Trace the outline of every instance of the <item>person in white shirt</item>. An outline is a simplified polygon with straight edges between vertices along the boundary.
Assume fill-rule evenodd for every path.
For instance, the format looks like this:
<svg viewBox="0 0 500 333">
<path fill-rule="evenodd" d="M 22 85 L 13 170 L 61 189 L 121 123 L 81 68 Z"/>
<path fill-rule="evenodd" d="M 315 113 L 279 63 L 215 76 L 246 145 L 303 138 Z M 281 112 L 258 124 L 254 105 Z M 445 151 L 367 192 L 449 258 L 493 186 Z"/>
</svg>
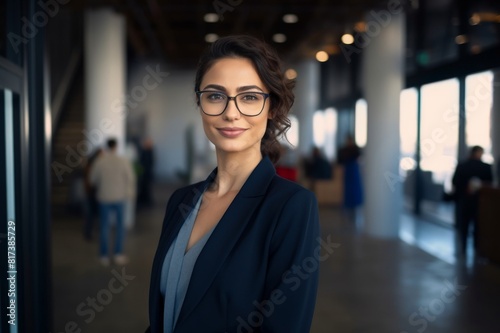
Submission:
<svg viewBox="0 0 500 333">
<path fill-rule="evenodd" d="M 116 154 L 117 144 L 116 138 L 107 140 L 108 152 L 104 154 L 96 160 L 90 172 L 90 183 L 95 186 L 97 199 L 99 203 L 100 215 L 100 261 L 105 267 L 110 263 L 108 246 L 109 242 L 110 221 L 111 213 L 114 213 L 116 218 L 116 233 L 114 251 L 114 262 L 119 265 L 125 264 L 129 261 L 123 253 L 123 246 L 125 233 L 124 224 L 124 211 L 125 205 L 132 187 L 135 186 L 135 177 L 130 162 Z"/>
</svg>

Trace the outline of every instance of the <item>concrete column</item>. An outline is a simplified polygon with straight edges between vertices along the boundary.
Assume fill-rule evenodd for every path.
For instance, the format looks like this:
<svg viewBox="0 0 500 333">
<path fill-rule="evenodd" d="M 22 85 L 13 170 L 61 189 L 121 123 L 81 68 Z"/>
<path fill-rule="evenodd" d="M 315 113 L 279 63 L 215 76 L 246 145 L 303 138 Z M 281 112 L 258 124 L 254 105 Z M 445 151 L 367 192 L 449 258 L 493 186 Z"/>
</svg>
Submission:
<svg viewBox="0 0 500 333">
<path fill-rule="evenodd" d="M 305 155 L 309 154 L 312 146 L 313 146 L 313 115 L 319 104 L 320 86 L 320 66 L 317 61 L 312 59 L 301 62 L 295 68 L 297 72 L 297 83 L 294 90 L 296 98 L 292 111 L 293 114 L 297 116 L 299 123 L 299 142 L 298 149 L 300 154 Z"/>
<path fill-rule="evenodd" d="M 125 128 L 126 104 L 127 100 L 125 96 L 126 86 L 125 37 L 126 30 L 124 17 L 110 9 L 88 10 L 85 15 L 84 37 L 85 61 L 85 122 L 86 128 L 84 133 L 86 138 L 92 145 L 94 149 L 104 143 L 108 137 L 115 137 L 118 141 L 118 149 L 123 154 L 125 145 Z"/>
<path fill-rule="evenodd" d="M 401 185 L 398 168 L 400 151 L 399 125 L 400 93 L 403 88 L 403 71 L 405 24 L 404 14 L 392 14 L 385 17 L 387 23 L 377 29 L 368 27 L 367 36 L 368 44 L 363 51 L 363 77 L 364 91 L 368 107 L 367 144 L 365 148 L 364 177 L 365 190 L 364 227 L 368 233 L 378 237 L 398 237 L 399 222 L 401 211 Z"/>
<path fill-rule="evenodd" d="M 494 74 L 493 85 L 493 99 L 491 115 L 491 130 L 492 150 L 492 154 L 495 160 L 495 164 L 496 184 L 500 186 L 500 71 L 496 71 Z"/>
</svg>

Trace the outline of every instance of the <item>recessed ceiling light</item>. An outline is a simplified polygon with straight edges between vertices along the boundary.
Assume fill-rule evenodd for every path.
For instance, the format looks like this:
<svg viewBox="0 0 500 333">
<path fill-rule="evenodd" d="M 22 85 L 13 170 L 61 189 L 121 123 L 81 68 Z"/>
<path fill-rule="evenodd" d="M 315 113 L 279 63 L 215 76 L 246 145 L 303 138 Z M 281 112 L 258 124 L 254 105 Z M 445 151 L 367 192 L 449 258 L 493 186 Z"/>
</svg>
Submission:
<svg viewBox="0 0 500 333">
<path fill-rule="evenodd" d="M 480 53 L 482 49 L 481 49 L 480 45 L 475 44 L 475 46 L 474 44 L 471 48 L 471 52 L 474 54 L 478 54 Z"/>
<path fill-rule="evenodd" d="M 341 40 L 343 43 L 349 45 L 354 43 L 354 38 L 352 34 L 348 33 L 347 33 L 343 35 L 342 34 Z"/>
<path fill-rule="evenodd" d="M 316 54 L 316 59 L 320 62 L 326 62 L 329 58 L 329 56 L 327 52 L 323 51 L 318 51 Z"/>
<path fill-rule="evenodd" d="M 290 68 L 285 71 L 285 77 L 290 80 L 292 80 L 296 78 L 297 77 L 297 73 L 294 69 Z"/>
<path fill-rule="evenodd" d="M 467 36 L 465 35 L 459 35 L 455 37 L 455 42 L 460 45 L 464 44 L 468 42 Z"/>
<path fill-rule="evenodd" d="M 285 23 L 289 23 L 292 24 L 298 22 L 298 16 L 294 14 L 287 14 L 283 16 L 283 20 Z"/>
<path fill-rule="evenodd" d="M 204 21 L 209 23 L 213 23 L 218 22 L 219 18 L 219 16 L 215 13 L 208 13 L 204 15 Z"/>
<path fill-rule="evenodd" d="M 272 38 L 274 42 L 279 43 L 283 43 L 285 42 L 287 38 L 285 37 L 287 36 L 281 33 L 276 33 L 278 34 L 274 34 Z"/>
<path fill-rule="evenodd" d="M 481 21 L 480 15 L 476 13 L 475 13 L 470 17 L 469 21 L 470 25 L 478 25 Z"/>
<path fill-rule="evenodd" d="M 219 37 L 217 34 L 213 33 L 208 33 L 210 34 L 205 35 L 205 41 L 209 43 L 212 43 L 216 41 Z"/>
<path fill-rule="evenodd" d="M 355 23 L 354 28 L 355 31 L 361 33 L 366 31 L 366 23 L 364 21 L 360 21 Z"/>
</svg>

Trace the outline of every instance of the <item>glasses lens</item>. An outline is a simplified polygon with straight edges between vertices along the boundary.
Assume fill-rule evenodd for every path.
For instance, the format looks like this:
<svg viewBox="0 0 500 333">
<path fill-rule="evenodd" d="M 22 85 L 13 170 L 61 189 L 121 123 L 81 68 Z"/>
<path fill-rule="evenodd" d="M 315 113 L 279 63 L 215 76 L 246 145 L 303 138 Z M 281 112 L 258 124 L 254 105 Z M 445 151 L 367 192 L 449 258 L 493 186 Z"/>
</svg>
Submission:
<svg viewBox="0 0 500 333">
<path fill-rule="evenodd" d="M 256 116 L 262 111 L 265 103 L 265 94 L 254 92 L 244 92 L 246 93 L 241 93 L 235 96 L 235 102 L 238 109 L 242 114 L 249 116 Z M 200 104 L 203 112 L 209 115 L 219 115 L 223 113 L 228 103 L 229 97 L 223 93 L 215 91 L 214 92 L 208 91 L 200 93 Z"/>
<path fill-rule="evenodd" d="M 246 115 L 253 116 L 259 114 L 262 110 L 264 106 L 265 98 L 264 94 L 253 92 L 247 92 L 236 95 L 236 99 L 237 105 L 241 113 Z"/>
<path fill-rule="evenodd" d="M 221 114 L 226 106 L 227 101 L 228 97 L 224 94 L 219 92 L 204 92 L 200 94 L 200 102 L 202 109 L 206 114 L 213 115 L 217 115 Z"/>
</svg>

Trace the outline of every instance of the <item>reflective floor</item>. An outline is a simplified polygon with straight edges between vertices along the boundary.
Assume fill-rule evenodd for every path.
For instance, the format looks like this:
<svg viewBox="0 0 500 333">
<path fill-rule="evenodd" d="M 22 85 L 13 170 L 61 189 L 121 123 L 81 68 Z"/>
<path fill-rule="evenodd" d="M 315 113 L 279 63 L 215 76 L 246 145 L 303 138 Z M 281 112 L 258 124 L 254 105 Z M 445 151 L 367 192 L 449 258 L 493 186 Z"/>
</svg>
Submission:
<svg viewBox="0 0 500 333">
<path fill-rule="evenodd" d="M 500 266 L 471 256 L 457 261 L 454 253 L 454 230 L 440 225 L 415 220 L 407 214 L 401 217 L 400 239 L 386 240 L 369 237 L 361 231 L 362 219 L 356 224 L 336 208 L 322 207 L 320 213 L 323 240 L 334 243 L 333 249 L 321 264 L 318 299 L 311 332 L 318 333 L 352 332 L 359 333 L 465 332 L 470 333 L 500 332 Z M 127 234 L 126 250 L 131 262 L 122 268 L 115 266 L 103 267 L 98 263 L 96 232 L 93 242 L 84 241 L 82 231 L 83 219 L 75 215 L 55 217 L 53 223 L 53 270 L 54 332 L 76 331 L 76 327 L 85 332 L 143 332 L 147 326 L 147 305 L 150 269 L 161 226 L 165 205 L 172 188 L 166 186 L 156 188 L 156 205 L 149 209 L 138 209 L 136 224 Z"/>
</svg>

